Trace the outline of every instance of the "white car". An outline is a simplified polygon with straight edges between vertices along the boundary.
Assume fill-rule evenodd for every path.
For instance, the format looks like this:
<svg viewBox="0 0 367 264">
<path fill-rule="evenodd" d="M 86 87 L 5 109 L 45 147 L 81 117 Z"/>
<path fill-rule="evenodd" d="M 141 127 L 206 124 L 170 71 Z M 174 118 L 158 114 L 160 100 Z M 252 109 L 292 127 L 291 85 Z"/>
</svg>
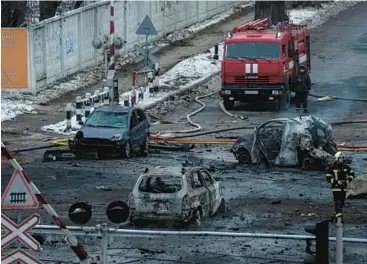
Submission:
<svg viewBox="0 0 367 264">
<path fill-rule="evenodd" d="M 180 224 L 185 223 L 199 227 L 203 218 L 208 216 L 212 216 L 218 212 L 225 212 L 225 202 L 222 196 L 220 185 L 205 168 L 201 167 L 186 168 L 174 167 L 159 167 L 152 170 L 148 170 L 139 177 L 132 191 L 129 196 L 130 222 L 132 224 L 139 220 L 172 221 Z"/>
</svg>

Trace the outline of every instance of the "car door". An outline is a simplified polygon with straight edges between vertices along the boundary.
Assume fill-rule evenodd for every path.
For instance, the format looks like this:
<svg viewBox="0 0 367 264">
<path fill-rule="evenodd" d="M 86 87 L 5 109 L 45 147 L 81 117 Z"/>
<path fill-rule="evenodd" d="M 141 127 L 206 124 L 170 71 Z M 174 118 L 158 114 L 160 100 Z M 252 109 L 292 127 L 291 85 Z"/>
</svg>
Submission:
<svg viewBox="0 0 367 264">
<path fill-rule="evenodd" d="M 210 209 L 212 214 L 214 214 L 217 210 L 220 204 L 221 200 L 219 187 L 219 183 L 215 181 L 213 177 L 203 168 L 201 168 L 200 171 L 200 173 L 204 181 L 205 185 L 209 192 L 210 196 L 209 195 L 210 201 Z"/>
<path fill-rule="evenodd" d="M 141 109 L 137 109 L 136 111 L 137 115 L 137 119 L 139 124 L 138 123 L 139 143 L 140 146 L 144 144 L 146 136 L 148 135 L 147 130 L 148 130 L 146 117 L 144 113 Z"/>
<path fill-rule="evenodd" d="M 191 198 L 196 209 L 199 205 L 202 209 L 202 213 L 204 217 L 205 216 L 209 214 L 210 210 L 210 197 L 209 192 L 205 185 L 204 181 L 201 175 L 198 170 L 193 170 L 191 174 L 191 185 L 193 190 L 192 193 Z"/>
<path fill-rule="evenodd" d="M 130 124 L 131 140 L 130 138 L 132 145 L 133 149 L 136 151 L 139 138 L 139 131 L 138 122 L 136 116 L 135 110 L 134 109 L 131 113 L 130 118 Z"/>
</svg>

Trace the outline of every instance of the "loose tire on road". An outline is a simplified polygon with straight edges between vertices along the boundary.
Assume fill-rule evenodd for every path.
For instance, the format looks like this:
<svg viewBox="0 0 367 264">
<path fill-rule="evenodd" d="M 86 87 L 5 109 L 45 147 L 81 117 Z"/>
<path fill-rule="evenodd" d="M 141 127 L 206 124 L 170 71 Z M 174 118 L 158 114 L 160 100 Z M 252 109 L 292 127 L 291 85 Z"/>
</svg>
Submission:
<svg viewBox="0 0 367 264">
<path fill-rule="evenodd" d="M 239 163 L 244 164 L 249 164 L 251 161 L 251 156 L 248 150 L 244 148 L 240 148 L 237 152 L 236 157 Z"/>
<path fill-rule="evenodd" d="M 234 100 L 225 99 L 223 100 L 223 104 L 225 108 L 225 109 L 230 110 L 234 108 L 234 102 L 235 104 Z"/>
<path fill-rule="evenodd" d="M 131 155 L 132 150 L 130 141 L 126 141 L 128 142 L 122 147 L 121 152 L 121 157 L 127 159 L 128 159 L 132 156 Z"/>
</svg>

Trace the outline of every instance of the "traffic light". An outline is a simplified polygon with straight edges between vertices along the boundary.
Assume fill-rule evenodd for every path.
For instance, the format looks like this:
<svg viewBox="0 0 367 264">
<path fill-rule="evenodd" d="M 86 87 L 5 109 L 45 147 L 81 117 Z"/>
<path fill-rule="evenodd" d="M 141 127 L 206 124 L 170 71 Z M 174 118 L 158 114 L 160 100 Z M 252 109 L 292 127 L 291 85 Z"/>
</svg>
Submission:
<svg viewBox="0 0 367 264">
<path fill-rule="evenodd" d="M 308 225 L 305 227 L 305 231 L 312 234 L 316 236 L 316 250 L 315 252 L 311 252 L 310 245 L 311 247 L 311 241 L 309 240 L 306 241 L 307 245 L 306 248 L 306 252 L 309 253 L 315 253 L 315 256 L 308 256 L 304 261 L 304 263 L 313 264 L 328 264 L 329 262 L 329 222 L 330 221 L 326 220 L 312 225 Z"/>
<path fill-rule="evenodd" d="M 69 213 L 68 215 L 70 220 L 75 224 L 79 225 L 83 225 L 87 224 L 90 220 L 92 216 L 92 207 L 90 204 L 83 202 L 77 202 L 73 204 L 69 209 Z M 128 220 L 130 212 L 128 205 L 122 201 L 115 201 L 110 203 L 106 209 L 106 213 L 107 217 L 112 223 L 116 224 L 120 224 Z"/>
<path fill-rule="evenodd" d="M 92 214 L 92 206 L 89 204 L 82 202 L 76 202 L 78 203 L 74 203 L 69 209 L 69 215 L 68 213 L 69 218 L 74 224 L 81 225 L 88 223 L 91 218 Z"/>
</svg>

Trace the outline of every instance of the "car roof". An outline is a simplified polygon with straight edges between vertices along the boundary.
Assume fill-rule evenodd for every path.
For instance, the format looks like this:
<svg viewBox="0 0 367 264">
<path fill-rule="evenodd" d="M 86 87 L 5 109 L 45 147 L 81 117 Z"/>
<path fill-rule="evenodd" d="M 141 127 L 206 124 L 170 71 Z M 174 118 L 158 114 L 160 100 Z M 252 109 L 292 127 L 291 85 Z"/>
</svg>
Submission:
<svg viewBox="0 0 367 264">
<path fill-rule="evenodd" d="M 162 176 L 171 176 L 184 177 L 185 173 L 193 169 L 198 169 L 202 167 L 195 167 L 185 168 L 184 174 L 182 171 L 182 167 L 180 166 L 166 166 L 164 167 L 157 167 L 149 170 L 147 173 L 146 173 L 142 175 L 148 176 L 152 175 L 157 176 L 161 175 Z"/>
<path fill-rule="evenodd" d="M 133 110 L 135 109 L 139 109 L 142 110 L 140 108 L 128 106 L 116 105 L 109 106 L 111 105 L 105 105 L 107 106 L 102 106 L 95 109 L 95 111 L 106 112 L 124 113 L 128 113 Z"/>
</svg>

